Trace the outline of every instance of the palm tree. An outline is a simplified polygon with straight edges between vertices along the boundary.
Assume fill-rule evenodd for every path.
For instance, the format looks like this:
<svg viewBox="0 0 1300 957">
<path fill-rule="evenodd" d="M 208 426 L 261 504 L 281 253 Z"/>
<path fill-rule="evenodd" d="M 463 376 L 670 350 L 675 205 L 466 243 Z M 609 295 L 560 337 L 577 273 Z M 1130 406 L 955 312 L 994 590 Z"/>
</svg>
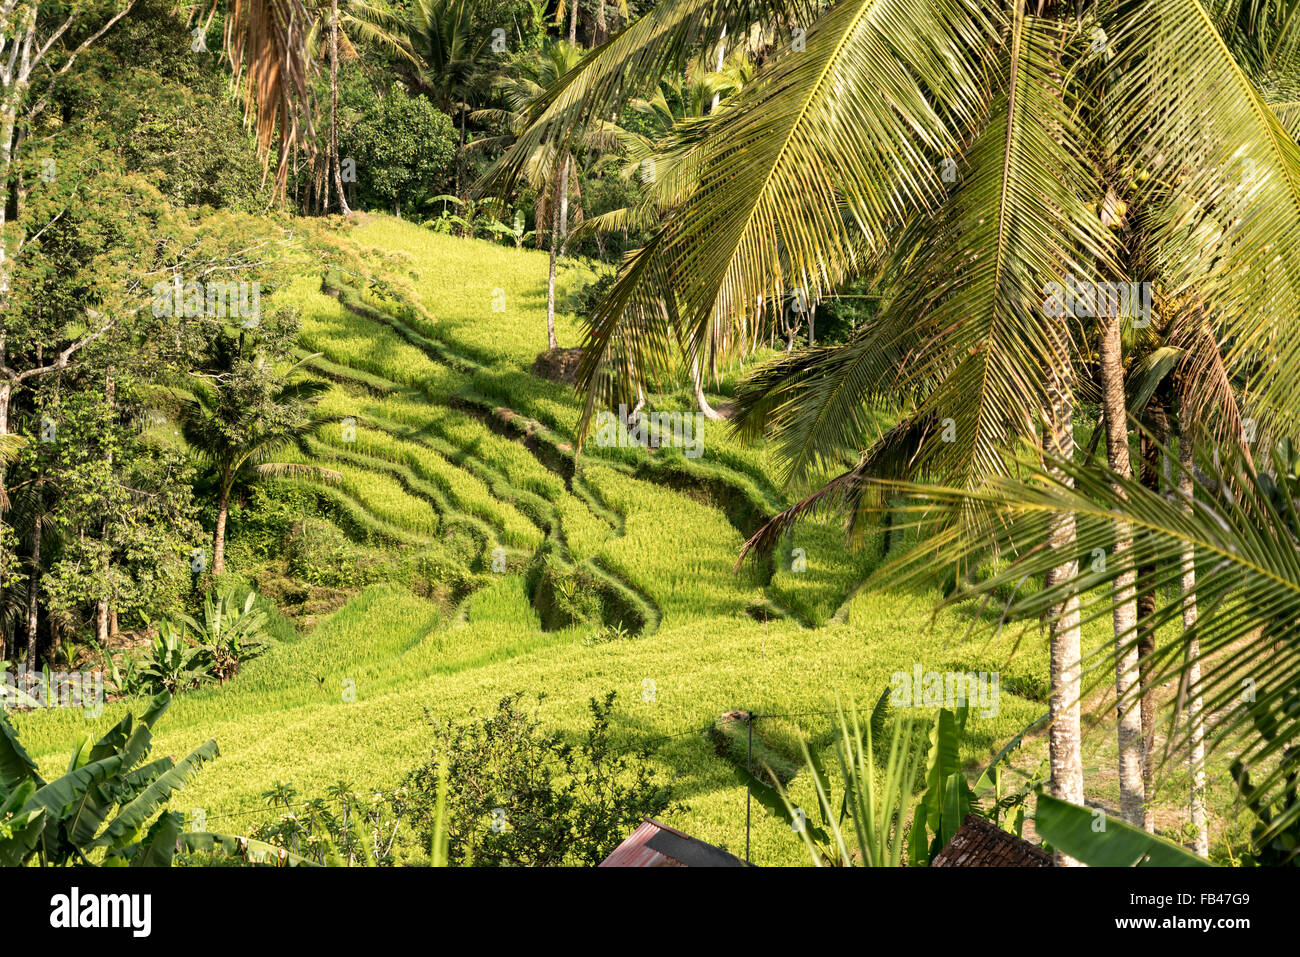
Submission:
<svg viewBox="0 0 1300 957">
<path fill-rule="evenodd" d="M 1013 470 L 1016 441 L 1030 438 L 1060 485 L 1073 481 L 1078 316 L 1044 314 L 1044 290 L 1079 275 L 1127 280 L 1113 235 L 1097 211 L 1114 170 L 1137 169 L 1123 195 L 1142 223 L 1159 308 L 1195 293 L 1229 369 L 1253 366 L 1260 407 L 1272 422 L 1294 415 L 1300 396 L 1286 394 L 1284 371 L 1300 368 L 1300 337 L 1271 318 L 1294 313 L 1300 293 L 1300 153 L 1239 61 L 1241 47 L 1263 43 L 1273 74 L 1294 68 L 1294 28 L 1274 11 L 1222 0 L 1206 8 L 1195 0 L 1143 0 L 1117 5 L 1001 5 L 860 0 L 836 4 L 814 19 L 778 0 L 758 10 L 692 0 L 666 0 L 595 52 L 533 109 L 533 122 L 494 181 L 507 186 L 531 148 L 567 141 L 590 117 L 608 115 L 622 97 L 755 19 L 790 14 L 810 26 L 803 47 L 776 53 L 751 85 L 698 129 L 698 171 L 692 192 L 627 264 L 590 330 L 582 376 L 588 399 L 583 428 L 597 405 L 626 401 L 665 361 L 676 341 L 712 367 L 762 341 L 774 317 L 761 307 L 801 288 L 814 303 L 847 279 L 876 270 L 889 279 L 889 301 L 881 316 L 846 349 L 810 350 L 762 373 L 745 427 L 772 433 L 795 483 L 828 466 L 858 462 L 759 536 L 762 543 L 817 506 L 868 507 L 877 474 L 929 475 L 972 490 Z M 1083 794 L 1079 712 L 1079 598 L 1066 586 L 1079 578 L 1074 512 L 1065 509 L 1049 517 L 1047 592 L 1062 599 L 1050 609 L 1052 673 L 1051 765 L 1054 794 L 1078 804 Z M 902 423 L 884 436 L 872 434 L 867 405 L 882 394 L 902 403 Z M 939 171 L 955 167 L 961 174 L 949 184 Z"/>
<path fill-rule="evenodd" d="M 586 232 L 653 230 L 662 219 L 685 200 L 693 183 L 695 146 L 691 132 L 693 126 L 721 105 L 724 99 L 738 93 L 752 74 L 749 57 L 745 49 L 724 57 L 720 43 L 717 70 L 711 70 L 702 57 L 689 65 L 683 77 L 673 76 L 663 79 L 648 99 L 634 99 L 630 106 L 648 122 L 652 134 L 648 136 L 612 127 L 624 154 L 623 177 L 641 180 L 640 196 L 635 204 L 587 219 L 579 229 Z M 707 401 L 698 357 L 691 364 L 691 382 L 696 405 L 706 417 L 717 421 L 723 418 Z"/>
<path fill-rule="evenodd" d="M 331 169 L 342 215 L 349 215 L 351 211 L 344 191 L 338 145 L 338 76 L 339 54 L 339 0 L 331 0 L 329 28 L 330 32 L 330 122 L 329 147 L 331 159 Z"/>
<path fill-rule="evenodd" d="M 309 474 L 328 479 L 338 479 L 337 473 L 319 467 L 275 462 L 273 457 L 287 445 L 318 428 L 323 422 L 309 414 L 309 407 L 329 388 L 325 383 L 296 377 L 316 356 L 301 359 L 282 374 L 269 367 L 263 358 L 237 361 L 224 373 L 198 377 L 191 397 L 182 406 L 180 420 L 183 436 L 196 453 L 213 467 L 216 473 L 217 509 L 213 547 L 213 575 L 221 575 L 225 569 L 225 536 L 231 490 L 241 477 L 292 474 Z"/>
<path fill-rule="evenodd" d="M 1061 482 L 1044 473 L 992 480 L 978 491 L 891 482 L 892 493 L 916 496 L 902 511 L 928 524 L 935 521 L 935 508 L 974 509 L 991 518 L 983 538 L 953 544 L 972 562 L 994 553 L 1017 556 L 983 579 L 972 582 L 946 600 L 948 604 L 985 597 L 1045 570 L 1054 560 L 1044 548 L 1044 516 L 1067 511 L 1076 517 L 1079 551 L 1109 547 L 1116 517 L 1144 533 L 1134 537 L 1134 561 L 1156 565 L 1163 573 L 1137 583 L 1138 596 L 1154 595 L 1171 583 L 1182 583 L 1182 600 L 1155 604 L 1152 626 L 1183 625 L 1184 641 L 1158 650 L 1149 663 L 1154 683 L 1173 682 L 1179 691 L 1168 709 L 1169 733 L 1165 756 L 1186 752 L 1193 771 L 1195 847 L 1202 856 L 1208 852 L 1202 791 L 1206 755 L 1220 749 L 1234 748 L 1231 772 L 1241 786 L 1244 772 L 1263 771 L 1249 783 L 1264 805 L 1280 804 L 1283 810 L 1264 825 L 1265 840 L 1300 820 L 1300 803 L 1294 800 L 1294 777 L 1300 770 L 1300 711 L 1294 706 L 1300 671 L 1300 486 L 1295 476 L 1258 472 L 1236 446 L 1214 446 L 1222 465 L 1212 477 L 1197 474 L 1188 445 L 1179 447 L 1178 493 L 1169 497 L 1133 478 L 1075 463 L 1056 463 L 1073 481 Z M 1124 571 L 1114 562 L 1036 595 L 1017 590 L 1001 618 L 1034 617 L 1070 596 L 1078 601 L 1085 621 L 1108 615 L 1106 590 Z M 896 559 L 891 578 L 906 581 L 923 555 L 916 553 Z M 1089 670 L 1095 685 L 1116 654 L 1098 655 Z M 1209 744 L 1198 716 L 1207 712 L 1220 716 Z M 1123 638 L 1136 642 L 1136 627 Z"/>
<path fill-rule="evenodd" d="M 559 149 L 543 143 L 528 157 L 524 173 L 526 180 L 537 192 L 537 232 L 541 235 L 543 220 L 549 217 L 550 240 L 547 297 L 547 326 L 548 348 L 555 349 L 558 345 L 555 330 L 555 299 L 557 260 L 567 236 L 567 223 L 571 176 L 576 162 L 573 148 Z M 546 96 L 549 90 L 563 77 L 579 66 L 585 53 L 581 47 L 561 40 L 545 44 L 540 51 L 517 58 L 497 85 L 506 102 L 506 109 L 487 109 L 474 112 L 475 119 L 505 123 L 516 133 L 520 130 L 530 108 Z M 612 125 L 596 123 L 583 139 L 586 144 L 595 145 L 613 137 Z M 486 138 L 479 143 L 485 147 L 504 145 L 508 142 L 505 138 Z"/>
</svg>

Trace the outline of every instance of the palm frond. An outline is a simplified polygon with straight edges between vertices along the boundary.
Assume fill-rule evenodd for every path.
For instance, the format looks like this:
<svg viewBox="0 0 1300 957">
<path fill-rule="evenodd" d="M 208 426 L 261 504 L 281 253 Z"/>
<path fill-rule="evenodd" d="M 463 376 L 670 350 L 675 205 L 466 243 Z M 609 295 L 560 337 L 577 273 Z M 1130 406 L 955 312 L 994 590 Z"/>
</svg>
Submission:
<svg viewBox="0 0 1300 957">
<path fill-rule="evenodd" d="M 1112 29 L 1117 79 L 1105 100 L 1119 152 L 1142 171 L 1134 190 L 1166 301 L 1204 302 L 1207 326 L 1220 346 L 1228 371 L 1247 370 L 1264 408 L 1291 422 L 1300 411 L 1300 392 L 1293 388 L 1294 371 L 1300 367 L 1300 328 L 1291 320 L 1300 310 L 1300 149 L 1226 44 L 1210 13 L 1196 0 L 1149 0 L 1122 4 Z"/>
<path fill-rule="evenodd" d="M 596 49 L 576 68 L 567 74 L 530 107 L 528 130 L 520 137 L 520 148 L 504 156 L 486 175 L 480 187 L 506 196 L 521 171 L 521 161 L 545 143 L 565 143 L 594 119 L 608 119 L 628 98 L 653 86 L 664 76 L 679 73 L 701 49 L 715 45 L 725 29 L 731 36 L 742 32 L 753 22 L 778 20 L 805 24 L 813 22 L 815 6 L 810 0 L 662 0 Z"/>
<path fill-rule="evenodd" d="M 225 48 L 245 104 L 246 116 L 255 132 L 258 149 L 267 167 L 278 136 L 278 159 L 275 182 L 277 193 L 282 195 L 286 187 L 291 153 L 295 145 L 310 145 L 314 137 L 310 103 L 312 74 L 316 66 L 309 53 L 309 39 L 315 20 L 302 0 L 230 0 L 225 19 Z"/>
<path fill-rule="evenodd" d="M 735 350 L 747 351 L 765 335 L 776 303 L 797 290 L 813 301 L 886 250 L 888 233 L 913 209 L 938 207 L 942 196 L 939 159 L 957 153 L 963 130 L 975 126 L 990 96 L 979 62 L 992 26 L 973 9 L 955 2 L 923 3 L 916 0 L 855 0 L 832 7 L 808 32 L 806 50 L 784 52 L 753 82 L 702 121 L 698 186 L 624 272 L 611 295 L 593 318 L 578 379 L 588 394 L 588 417 L 593 403 L 616 398 L 600 391 L 600 359 L 624 322 L 631 328 L 652 328 L 665 314 L 690 358 L 712 369 Z M 635 292 L 630 288 L 648 274 L 664 278 L 657 288 Z M 642 309 L 643 316 L 627 316 L 627 306 Z M 908 36 L 906 46 L 892 43 L 890 37 Z"/>
<path fill-rule="evenodd" d="M 1221 451 L 1231 470 L 1211 486 L 1197 479 L 1191 509 L 1183 498 L 1145 488 L 1138 480 L 1068 462 L 1053 462 L 1060 475 L 1036 474 L 1024 479 L 995 478 L 978 491 L 888 482 L 889 494 L 911 496 L 911 503 L 898 511 L 910 522 L 929 528 L 952 509 L 978 509 L 988 517 L 977 536 L 945 537 L 945 560 L 962 557 L 973 567 L 993 558 L 995 572 L 967 584 L 943 604 L 953 604 L 1015 590 L 1002 619 L 1044 617 L 1068 599 L 1078 599 L 1082 622 L 1111 619 L 1113 580 L 1131 566 L 1126 562 L 1097 562 L 1086 557 L 1111 552 L 1117 519 L 1133 529 L 1132 563 L 1159 570 L 1139 580 L 1136 593 L 1156 598 L 1156 612 L 1142 627 L 1168 628 L 1179 636 L 1161 646 L 1148 660 L 1151 685 L 1174 683 L 1180 691 L 1170 708 L 1165 759 L 1186 745 L 1189 728 L 1178 728 L 1182 701 L 1201 696 L 1209 723 L 1209 750 L 1230 749 L 1236 762 L 1256 773 L 1261 795 L 1278 794 L 1296 770 L 1300 712 L 1294 705 L 1295 688 L 1300 681 L 1300 558 L 1293 505 L 1279 504 L 1269 485 L 1229 448 Z M 1060 565 L 1062 556 L 1046 546 L 1047 517 L 1064 512 L 1075 516 L 1079 572 L 1033 593 L 1015 587 Z M 1083 663 L 1085 680 L 1095 688 L 1113 680 L 1115 656 L 1130 652 L 1138 642 L 1137 627 L 1102 647 Z M 932 559 L 934 542 L 927 542 L 882 569 L 882 580 L 900 582 L 927 574 L 923 565 Z M 1197 619 L 1193 629 L 1183 630 L 1179 593 L 1184 551 L 1195 550 Z M 1191 686 L 1188 646 L 1193 637 L 1199 642 L 1200 683 Z M 1292 804 L 1288 813 L 1276 816 L 1268 826 L 1279 831 L 1300 815 L 1300 805 Z M 1137 700 L 1126 700 L 1119 707 L 1134 708 Z"/>
<path fill-rule="evenodd" d="M 299 463 L 288 463 L 264 462 L 254 466 L 254 471 L 263 476 L 281 478 L 287 477 L 294 478 L 312 478 L 332 484 L 342 483 L 342 474 L 336 470 L 314 465 Z"/>
</svg>

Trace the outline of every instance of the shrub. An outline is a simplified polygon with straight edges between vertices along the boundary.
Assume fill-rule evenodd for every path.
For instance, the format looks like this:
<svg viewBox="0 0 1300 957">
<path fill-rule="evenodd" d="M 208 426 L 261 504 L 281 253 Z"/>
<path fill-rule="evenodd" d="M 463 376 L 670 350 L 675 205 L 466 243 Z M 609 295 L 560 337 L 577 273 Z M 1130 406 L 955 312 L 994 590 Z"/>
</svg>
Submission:
<svg viewBox="0 0 1300 957">
<path fill-rule="evenodd" d="M 357 181 L 356 205 L 365 208 L 408 213 L 417 208 L 424 197 L 444 192 L 455 153 L 456 134 L 451 119 L 439 111 L 426 99 L 412 96 L 396 85 L 380 100 L 363 78 L 349 85 L 343 106 L 348 112 L 358 114 L 361 118 L 340 132 L 340 155 L 355 160 Z"/>
<path fill-rule="evenodd" d="M 237 586 L 230 586 L 215 599 L 209 594 L 204 597 L 201 622 L 184 615 L 177 622 L 165 621 L 158 625 L 158 632 L 149 651 L 141 659 L 134 679 L 139 689 L 150 693 L 167 692 L 173 694 L 196 687 L 212 678 L 223 683 L 237 673 L 243 662 L 258 656 L 262 652 L 268 624 L 268 613 L 255 607 L 257 592 L 249 591 L 241 604 L 235 597 Z M 128 689 L 115 672 L 114 679 L 118 686 Z"/>
<path fill-rule="evenodd" d="M 362 586 L 382 576 L 382 569 L 376 568 L 373 556 L 353 543 L 344 532 L 331 522 L 309 518 L 295 524 L 290 530 L 286 538 L 287 571 L 292 579 L 312 584 L 338 588 Z"/>
<path fill-rule="evenodd" d="M 254 838 L 327 866 L 391 866 L 395 863 L 394 848 L 404 812 L 404 803 L 400 791 L 396 794 L 374 793 L 367 798 L 355 791 L 350 783 L 341 780 L 329 789 L 326 796 L 300 803 L 294 802 L 298 792 L 291 786 L 277 781 L 263 796 L 270 808 L 281 812 L 277 820 L 258 825 L 251 832 Z"/>
<path fill-rule="evenodd" d="M 434 838 L 439 776 L 445 772 L 449 862 L 487 866 L 597 865 L 646 817 L 680 807 L 673 801 L 670 785 L 660 785 L 646 763 L 649 751 L 616 749 L 610 739 L 610 719 L 616 694 L 610 691 L 603 700 L 590 699 L 591 724 L 577 747 L 565 742 L 563 734 L 543 731 L 536 713 L 522 706 L 523 692 L 501 699 L 494 713 L 462 724 L 435 725 L 435 739 L 429 760 L 406 777 L 409 823 L 420 848 L 428 848 Z"/>
</svg>

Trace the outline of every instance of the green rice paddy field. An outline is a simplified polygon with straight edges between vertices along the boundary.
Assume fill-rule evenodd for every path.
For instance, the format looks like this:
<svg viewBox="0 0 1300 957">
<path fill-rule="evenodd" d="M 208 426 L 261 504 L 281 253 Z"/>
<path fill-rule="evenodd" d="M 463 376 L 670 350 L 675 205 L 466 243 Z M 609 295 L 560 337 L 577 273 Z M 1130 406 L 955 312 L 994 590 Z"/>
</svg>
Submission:
<svg viewBox="0 0 1300 957">
<path fill-rule="evenodd" d="M 438 235 L 400 220 L 372 216 L 349 239 L 382 250 L 401 298 L 379 298 L 348 279 L 301 267 L 274 296 L 302 313 L 301 346 L 331 388 L 319 407 L 332 421 L 293 455 L 335 470 L 339 481 L 284 480 L 276 487 L 308 499 L 350 539 L 359 575 L 342 606 L 294 628 L 226 685 L 180 695 L 158 728 L 158 754 L 180 754 L 214 736 L 222 753 L 172 805 L 205 811 L 210 829 L 241 833 L 267 816 L 261 794 L 278 779 L 313 797 L 341 778 L 364 790 L 394 787 L 430 746 L 425 713 L 448 720 L 487 710 L 512 692 L 544 693 L 543 722 L 578 733 L 590 698 L 616 690 L 616 734 L 630 744 L 656 742 L 655 762 L 687 807 L 667 822 L 711 843 L 744 853 L 746 786 L 738 766 L 699 731 L 733 708 L 774 715 L 755 724 L 766 746 L 798 762 L 801 738 L 829 755 L 831 720 L 822 713 L 839 699 L 869 709 L 896 671 L 997 670 L 1002 676 L 997 715 L 971 718 L 966 748 L 973 767 L 1046 711 L 1046 638 L 1033 626 L 1018 643 L 961 610 L 933 618 L 934 593 L 854 588 L 881 560 L 888 536 L 879 534 L 851 554 L 836 523 L 807 524 L 772 562 L 732 570 L 738 549 L 755 522 L 788 502 L 764 447 L 737 442 L 722 423 L 708 423 L 702 457 L 688 460 L 679 450 L 588 448 L 576 460 L 572 451 L 580 404 L 570 388 L 530 375 L 532 360 L 545 346 L 545 253 Z M 567 626 L 533 597 L 540 554 L 554 573 L 597 584 L 629 635 L 597 643 L 594 624 Z M 76 711 L 18 716 L 22 740 L 46 773 L 61 770 L 85 722 Z M 807 863 L 806 852 L 786 823 L 756 803 L 751 856 L 758 865 Z M 241 545 L 236 521 L 232 573 L 258 585 L 262 570 Z M 1089 770 L 1109 763 L 1105 728 L 1093 734 Z M 578 323 L 562 314 L 557 326 L 561 346 L 579 345 Z M 815 806 L 805 774 L 790 787 L 796 805 Z M 659 408 L 689 410 L 684 393 L 656 397 Z M 1026 747 L 1023 767 L 1036 767 L 1044 747 L 1037 737 Z M 131 704 L 118 701 L 97 723 L 105 726 Z M 807 557 L 802 572 L 790 567 L 795 547 Z M 1104 622 L 1093 624 L 1090 642 L 1105 640 Z M 1096 798 L 1110 804 L 1103 777 Z M 574 267 L 563 282 L 582 280 Z"/>
</svg>

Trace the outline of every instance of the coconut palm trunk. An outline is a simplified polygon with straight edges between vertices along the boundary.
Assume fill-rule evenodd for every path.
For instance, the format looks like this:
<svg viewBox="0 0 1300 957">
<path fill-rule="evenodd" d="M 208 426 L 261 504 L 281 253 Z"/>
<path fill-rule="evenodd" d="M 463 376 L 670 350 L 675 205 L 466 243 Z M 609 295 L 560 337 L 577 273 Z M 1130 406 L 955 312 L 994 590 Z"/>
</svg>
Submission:
<svg viewBox="0 0 1300 957">
<path fill-rule="evenodd" d="M 338 75 L 339 45 L 338 40 L 339 18 L 338 0 L 332 0 L 331 9 L 330 40 L 330 94 L 331 98 L 330 115 L 330 146 L 332 171 L 341 213 L 346 216 L 352 213 L 346 198 L 341 175 L 341 166 L 338 147 L 337 115 L 338 111 Z"/>
<path fill-rule="evenodd" d="M 567 248 L 569 200 L 569 191 L 568 187 L 572 164 L 572 155 L 566 155 L 561 176 L 561 186 L 559 200 L 559 223 L 560 255 L 565 255 Z"/>
<path fill-rule="evenodd" d="M 1155 735 L 1156 715 L 1155 684 L 1152 678 L 1156 647 L 1156 637 L 1154 623 L 1156 611 L 1156 591 L 1153 583 L 1159 570 L 1155 564 L 1147 563 L 1138 568 L 1139 597 L 1138 602 L 1138 632 L 1140 714 L 1143 740 L 1143 776 L 1148 802 L 1142 824 L 1149 833 L 1155 833 L 1154 807 L 1151 802 L 1155 791 Z M 1140 479 L 1145 487 L 1159 494 L 1162 451 L 1169 439 L 1169 427 L 1162 397 L 1157 393 L 1148 403 L 1144 424 L 1151 434 L 1142 436 Z"/>
<path fill-rule="evenodd" d="M 1078 598 L 1072 595 L 1050 610 L 1050 708 L 1049 755 L 1051 792 L 1058 798 L 1081 806 L 1084 801 L 1080 691 L 1081 630 Z M 1059 461 L 1072 461 L 1074 454 L 1072 392 L 1066 373 L 1059 369 L 1049 371 L 1047 386 L 1048 402 L 1044 439 L 1045 450 Z M 1078 563 L 1075 557 L 1076 521 L 1072 513 L 1056 512 L 1048 517 L 1048 545 L 1063 560 L 1046 575 L 1045 585 L 1049 588 L 1077 577 Z M 1070 477 L 1060 469 L 1049 465 L 1048 473 L 1054 480 L 1073 486 Z M 1078 865 L 1074 859 L 1058 853 L 1057 863 L 1066 866 Z"/>
<path fill-rule="evenodd" d="M 31 570 L 29 576 L 26 615 L 26 636 L 25 663 L 29 673 L 35 672 L 37 665 L 37 655 L 39 612 L 39 592 L 42 558 L 42 540 L 43 508 L 38 508 L 33 520 L 31 555 Z M 39 506 L 43 493 L 38 482 L 37 498 Z"/>
<path fill-rule="evenodd" d="M 721 421 L 724 417 L 712 407 L 705 396 L 703 378 L 700 361 L 697 356 L 692 363 L 692 382 L 694 399 L 698 409 L 708 420 Z"/>
<path fill-rule="evenodd" d="M 1108 560 L 1115 562 L 1121 570 L 1115 579 L 1113 595 L 1113 625 L 1116 648 L 1116 687 L 1118 758 L 1121 816 L 1136 827 L 1143 825 L 1146 801 L 1144 781 L 1145 754 L 1142 720 L 1135 693 L 1139 684 L 1139 654 L 1136 636 L 1137 621 L 1136 572 L 1133 566 L 1133 533 L 1129 524 L 1117 520 L 1114 524 L 1114 546 Z M 1121 478 L 1131 478 L 1132 474 L 1122 362 L 1122 316 L 1104 317 L 1100 348 L 1100 377 L 1108 463 L 1110 470 Z M 1123 500 L 1125 494 L 1121 484 L 1112 483 L 1115 494 Z"/>
<path fill-rule="evenodd" d="M 567 188 L 567 164 L 557 181 L 551 208 L 552 222 L 548 274 L 547 305 L 547 324 L 548 348 L 555 349 L 558 345 L 555 330 L 555 301 L 557 258 L 560 240 L 560 219 L 558 195 Z"/>
<path fill-rule="evenodd" d="M 218 506 L 214 536 L 214 543 L 212 572 L 214 576 L 223 574 L 225 570 L 224 557 L 229 500 L 233 481 L 233 474 L 228 471 L 223 471 L 219 493 Z"/>
<path fill-rule="evenodd" d="M 1181 565 L 1182 621 L 1185 635 L 1191 633 L 1187 648 L 1189 665 L 1187 673 L 1188 689 L 1189 754 L 1188 759 L 1191 782 L 1189 815 L 1193 833 L 1193 848 L 1200 857 L 1209 857 L 1209 839 L 1205 801 L 1206 784 L 1203 704 L 1200 687 L 1201 677 L 1198 640 L 1195 635 L 1198 613 L 1196 591 L 1195 549 L 1190 545 L 1183 548 Z M 1178 442 L 1178 488 L 1186 513 L 1193 511 L 1193 453 L 1189 428 L 1180 420 Z"/>
</svg>

